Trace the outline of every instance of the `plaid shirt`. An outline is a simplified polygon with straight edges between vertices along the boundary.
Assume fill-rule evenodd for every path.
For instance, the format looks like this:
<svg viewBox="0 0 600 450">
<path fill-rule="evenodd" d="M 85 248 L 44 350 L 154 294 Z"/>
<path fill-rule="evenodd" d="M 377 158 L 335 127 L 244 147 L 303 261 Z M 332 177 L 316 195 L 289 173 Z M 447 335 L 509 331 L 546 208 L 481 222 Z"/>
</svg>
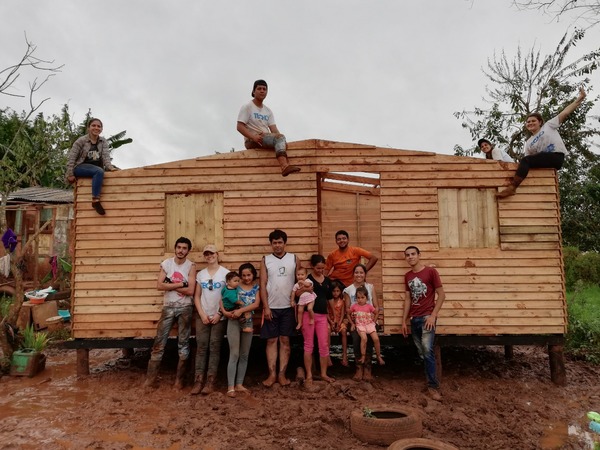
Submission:
<svg viewBox="0 0 600 450">
<path fill-rule="evenodd" d="M 89 135 L 84 135 L 76 140 L 69 152 L 67 162 L 66 178 L 73 176 L 73 171 L 75 167 L 83 163 L 92 145 Z M 99 136 L 97 144 L 99 151 L 100 149 L 102 165 L 105 171 L 112 171 L 114 168 L 111 163 L 109 147 L 106 138 Z"/>
</svg>

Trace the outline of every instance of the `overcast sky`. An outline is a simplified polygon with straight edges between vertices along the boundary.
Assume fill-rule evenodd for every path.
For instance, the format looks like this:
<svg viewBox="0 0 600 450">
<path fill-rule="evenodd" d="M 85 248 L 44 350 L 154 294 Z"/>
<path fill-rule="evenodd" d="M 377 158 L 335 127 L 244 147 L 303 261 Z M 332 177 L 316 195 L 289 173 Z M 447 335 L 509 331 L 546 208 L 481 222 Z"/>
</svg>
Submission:
<svg viewBox="0 0 600 450">
<path fill-rule="evenodd" d="M 508 0 L 272 0 L 257 1 L 153 0 L 105 0 L 92 2 L 71 0 L 0 0 L 0 70 L 20 60 L 25 48 L 24 33 L 39 47 L 36 55 L 66 66 L 46 84 L 39 97 L 52 97 L 42 108 L 46 116 L 56 113 L 67 102 L 76 122 L 80 122 L 88 109 L 103 120 L 105 137 L 125 129 L 134 142 L 114 152 L 114 163 L 123 169 L 241 149 L 244 141 L 235 128 L 239 106 L 249 101 L 253 80 L 263 77 L 270 85 L 266 103 L 274 112 L 278 127 L 291 141 L 315 138 L 452 154 L 454 145 L 473 146 L 470 135 L 452 113 L 482 105 L 487 82 L 481 70 L 495 51 L 515 55 L 518 44 L 525 50 L 536 44 L 544 54 L 552 52 L 569 26 L 569 20 L 554 21 L 536 11 L 517 11 Z M 591 30 L 572 55 L 582 55 L 600 41 L 600 26 Z M 1 96 L 0 107 L 27 108 L 27 104 Z M 29 74 L 25 74 L 11 92 L 26 93 Z"/>
</svg>

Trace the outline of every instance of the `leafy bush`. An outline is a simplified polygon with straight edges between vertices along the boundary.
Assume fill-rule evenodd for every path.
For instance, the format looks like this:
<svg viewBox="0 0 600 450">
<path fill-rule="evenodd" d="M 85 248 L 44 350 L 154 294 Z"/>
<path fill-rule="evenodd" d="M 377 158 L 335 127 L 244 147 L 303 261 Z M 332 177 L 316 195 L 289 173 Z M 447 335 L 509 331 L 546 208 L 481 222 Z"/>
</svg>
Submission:
<svg viewBox="0 0 600 450">
<path fill-rule="evenodd" d="M 568 289 L 573 289 L 578 279 L 578 275 L 575 269 L 575 262 L 581 254 L 578 248 L 574 247 L 563 247 L 563 258 L 565 273 L 565 283 Z"/>
<path fill-rule="evenodd" d="M 594 252 L 588 252 L 582 253 L 577 248 L 571 247 L 565 247 L 563 250 L 563 257 L 565 269 L 565 282 L 568 290 L 573 290 L 578 282 L 582 282 L 585 284 L 591 284 L 600 286 L 600 253 Z"/>
<path fill-rule="evenodd" d="M 585 359 L 596 364 L 600 364 L 600 287 L 596 285 L 585 284 L 578 281 L 573 292 L 569 292 L 567 296 L 568 318 L 568 326 L 566 347 L 568 352 L 575 357 Z"/>
<path fill-rule="evenodd" d="M 589 283 L 600 286 L 600 254 L 596 252 L 587 252 L 581 254 L 575 261 L 575 271 L 577 272 L 579 279 L 585 283 Z"/>
</svg>

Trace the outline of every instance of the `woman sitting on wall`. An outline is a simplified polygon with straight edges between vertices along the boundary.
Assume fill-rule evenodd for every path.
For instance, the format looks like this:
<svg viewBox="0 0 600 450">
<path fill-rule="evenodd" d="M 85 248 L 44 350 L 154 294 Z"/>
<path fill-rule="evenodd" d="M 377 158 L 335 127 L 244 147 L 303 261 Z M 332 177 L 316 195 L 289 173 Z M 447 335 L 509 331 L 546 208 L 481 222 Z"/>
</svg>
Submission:
<svg viewBox="0 0 600 450">
<path fill-rule="evenodd" d="M 484 138 L 478 140 L 478 146 L 485 155 L 485 159 L 491 159 L 506 162 L 515 162 L 513 158 L 505 151 L 498 148 L 488 140 Z"/>
<path fill-rule="evenodd" d="M 77 139 L 74 143 L 68 155 L 66 175 L 67 182 L 71 184 L 75 182 L 77 177 L 81 177 L 92 178 L 92 206 L 97 213 L 101 215 L 105 215 L 105 211 L 100 202 L 100 197 L 105 170 L 108 171 L 118 170 L 111 163 L 109 147 L 107 140 L 100 135 L 104 126 L 99 118 L 91 118 L 88 123 L 88 134 Z"/>
<path fill-rule="evenodd" d="M 502 198 L 514 195 L 517 188 L 527 176 L 530 168 L 553 168 L 558 170 L 562 167 L 566 151 L 565 145 L 557 130 L 558 128 L 575 109 L 582 103 L 586 96 L 584 89 L 580 88 L 579 96 L 561 112 L 549 121 L 545 123 L 540 113 L 532 113 L 527 116 L 525 126 L 531 136 L 527 141 L 525 145 L 524 150 L 526 156 L 522 158 L 515 174 L 509 186 L 496 194 L 497 197 Z"/>
</svg>

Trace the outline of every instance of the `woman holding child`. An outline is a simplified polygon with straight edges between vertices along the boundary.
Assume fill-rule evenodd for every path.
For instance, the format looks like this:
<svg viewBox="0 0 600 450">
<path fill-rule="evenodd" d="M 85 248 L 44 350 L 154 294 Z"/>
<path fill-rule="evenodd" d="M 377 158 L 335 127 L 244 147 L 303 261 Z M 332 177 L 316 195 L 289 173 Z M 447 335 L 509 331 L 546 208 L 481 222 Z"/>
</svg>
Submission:
<svg viewBox="0 0 600 450">
<path fill-rule="evenodd" d="M 331 280 L 324 275 L 325 263 L 325 258 L 321 255 L 316 254 L 311 257 L 310 262 L 312 269 L 312 273 L 307 277 L 313 284 L 312 288 L 316 296 L 313 307 L 314 321 L 311 320 L 308 310 L 304 310 L 304 315 L 302 323 L 302 332 L 304 339 L 304 362 L 306 374 L 306 385 L 311 386 L 313 381 L 312 368 L 312 358 L 314 346 L 314 336 L 317 335 L 319 350 L 321 379 L 325 381 L 334 383 L 335 379 L 327 375 L 327 371 L 329 360 L 329 337 L 328 314 L 328 301 L 332 299 L 332 287 Z M 301 288 L 296 291 L 296 296 L 298 297 L 311 288 Z"/>
<path fill-rule="evenodd" d="M 352 305 L 357 303 L 356 296 L 357 287 L 365 287 L 368 294 L 367 303 L 372 305 L 376 311 L 375 314 L 378 315 L 379 311 L 378 299 L 375 287 L 371 284 L 366 282 L 366 277 L 367 271 L 366 266 L 362 264 L 357 264 L 354 269 L 354 279 L 353 283 L 344 289 L 344 298 L 346 302 L 346 310 L 349 322 L 353 323 L 350 311 Z M 352 378 L 356 381 L 366 380 L 368 381 L 372 379 L 371 372 L 371 360 L 373 345 L 372 341 L 369 337 L 369 344 L 367 348 L 366 355 L 364 355 L 364 363 L 359 362 L 363 357 L 360 344 L 361 340 L 356 330 L 352 330 L 351 334 L 354 351 L 356 368 L 356 375 Z"/>
<path fill-rule="evenodd" d="M 253 334 L 252 319 L 253 312 L 260 304 L 260 298 L 259 285 L 256 281 L 257 275 L 257 270 L 250 262 L 240 265 L 239 272 L 241 282 L 237 288 L 238 307 L 230 311 L 222 309 L 224 316 L 229 319 L 227 325 L 227 336 L 230 353 L 227 369 L 228 389 L 227 395 L 234 398 L 237 393 L 248 393 L 247 389 L 243 386 Z"/>
<path fill-rule="evenodd" d="M 204 247 L 203 254 L 208 266 L 196 275 L 196 287 L 194 297 L 194 302 L 197 313 L 195 324 L 197 348 L 195 366 L 195 382 L 190 394 L 195 395 L 201 393 L 205 395 L 213 393 L 220 357 L 221 344 L 225 331 L 226 323 L 220 308 L 222 291 L 226 284 L 226 276 L 230 271 L 224 267 L 219 265 L 216 245 L 209 244 Z"/>
</svg>

